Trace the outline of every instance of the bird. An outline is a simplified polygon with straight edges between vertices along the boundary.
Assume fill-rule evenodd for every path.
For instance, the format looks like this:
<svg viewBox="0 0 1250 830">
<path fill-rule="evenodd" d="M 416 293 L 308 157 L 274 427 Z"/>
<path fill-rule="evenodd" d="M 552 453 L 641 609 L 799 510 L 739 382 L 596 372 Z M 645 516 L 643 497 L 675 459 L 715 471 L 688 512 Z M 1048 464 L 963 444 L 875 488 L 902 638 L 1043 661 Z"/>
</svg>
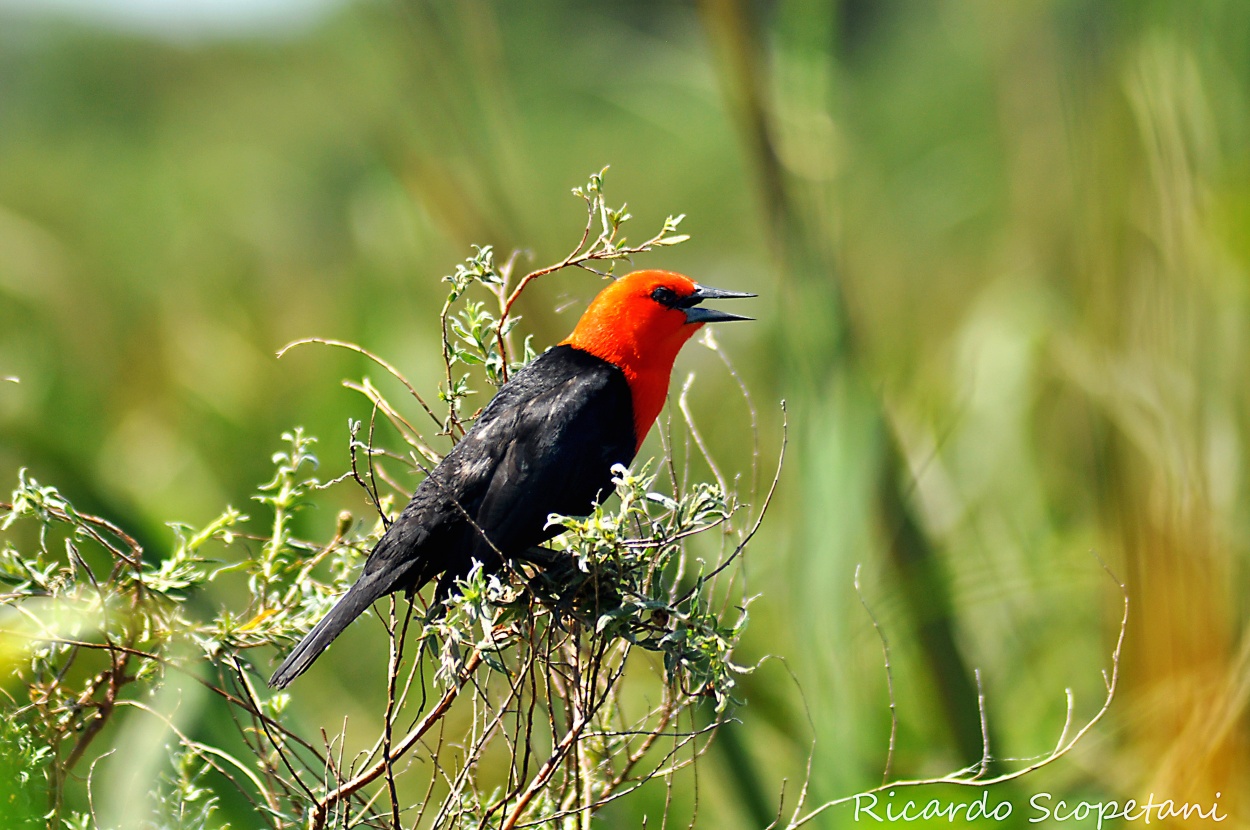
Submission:
<svg viewBox="0 0 1250 830">
<path fill-rule="evenodd" d="M 549 524 L 550 514 L 585 516 L 612 491 L 613 466 L 630 465 L 663 407 L 678 350 L 706 323 L 753 319 L 700 305 L 703 301 L 754 297 L 758 295 L 703 286 L 683 274 L 661 270 L 638 270 L 612 281 L 595 296 L 568 337 L 540 355 L 507 379 L 467 432 L 417 487 L 410 501 L 373 548 L 356 582 L 291 651 L 268 682 L 280 690 L 304 673 L 339 634 L 379 598 L 404 589 L 410 596 L 437 577 L 435 604 L 450 595 L 476 563 L 492 570 L 553 538 L 563 528 Z"/>
</svg>

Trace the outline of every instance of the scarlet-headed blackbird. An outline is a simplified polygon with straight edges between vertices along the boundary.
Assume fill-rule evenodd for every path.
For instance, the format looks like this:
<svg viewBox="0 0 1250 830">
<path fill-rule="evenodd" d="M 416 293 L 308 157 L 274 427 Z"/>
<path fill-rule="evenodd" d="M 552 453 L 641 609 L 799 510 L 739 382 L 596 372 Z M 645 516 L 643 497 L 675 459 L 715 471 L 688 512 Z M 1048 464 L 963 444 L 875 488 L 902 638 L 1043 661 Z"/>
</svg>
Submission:
<svg viewBox="0 0 1250 830">
<path fill-rule="evenodd" d="M 548 540 L 560 531 L 547 525 L 550 514 L 585 515 L 611 491 L 612 466 L 631 462 L 663 405 L 677 352 L 704 323 L 751 319 L 699 306 L 703 300 L 748 297 L 756 295 L 705 287 L 678 273 L 647 270 L 632 273 L 606 286 L 592 302 L 568 338 L 532 361 L 503 385 L 464 437 L 429 474 L 370 554 L 356 583 L 288 655 L 268 684 L 281 689 L 306 670 L 351 621 L 382 596 L 400 590 L 415 591 L 441 574 L 435 599 L 445 597 L 478 561 L 489 569 Z"/>
</svg>

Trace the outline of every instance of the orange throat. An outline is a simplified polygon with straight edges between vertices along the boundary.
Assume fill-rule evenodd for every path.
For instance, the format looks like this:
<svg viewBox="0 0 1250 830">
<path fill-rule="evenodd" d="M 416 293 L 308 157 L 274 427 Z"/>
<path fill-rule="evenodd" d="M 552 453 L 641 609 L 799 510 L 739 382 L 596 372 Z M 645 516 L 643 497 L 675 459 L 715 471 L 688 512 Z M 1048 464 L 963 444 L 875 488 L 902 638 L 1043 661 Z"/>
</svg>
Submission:
<svg viewBox="0 0 1250 830">
<path fill-rule="evenodd" d="M 619 329 L 614 331 L 606 326 L 584 325 L 585 318 L 563 343 L 596 356 L 618 367 L 624 375 L 630 387 L 633 408 L 636 449 L 640 448 L 665 403 L 675 359 L 680 348 L 702 326 L 695 324 L 685 326 L 654 339 L 646 338 L 622 337 Z"/>
<path fill-rule="evenodd" d="M 640 448 L 663 407 L 671 378 L 672 363 L 662 371 L 642 373 L 635 372 L 626 367 L 621 367 L 631 389 L 634 414 L 634 424 L 636 440 L 636 451 Z"/>
</svg>

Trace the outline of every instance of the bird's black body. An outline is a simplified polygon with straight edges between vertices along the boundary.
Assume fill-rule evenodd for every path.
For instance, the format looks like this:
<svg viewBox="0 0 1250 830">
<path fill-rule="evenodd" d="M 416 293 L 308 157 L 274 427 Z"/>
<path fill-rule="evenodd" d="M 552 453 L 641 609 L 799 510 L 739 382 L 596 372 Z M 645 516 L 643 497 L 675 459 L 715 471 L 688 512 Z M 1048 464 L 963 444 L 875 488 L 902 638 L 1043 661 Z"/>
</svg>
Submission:
<svg viewBox="0 0 1250 830">
<path fill-rule="evenodd" d="M 270 685 L 281 689 L 306 670 L 335 637 L 378 598 L 399 590 L 415 591 L 441 574 L 437 596 L 444 597 L 477 560 L 490 568 L 555 536 L 560 528 L 547 526 L 549 514 L 586 515 L 611 489 L 611 466 L 632 461 L 637 448 L 630 386 L 622 370 L 610 363 L 566 344 L 550 349 L 515 374 L 488 405 L 466 435 L 421 483 L 408 504 L 371 553 L 357 582 L 316 627 L 300 642 L 271 678 Z"/>
</svg>

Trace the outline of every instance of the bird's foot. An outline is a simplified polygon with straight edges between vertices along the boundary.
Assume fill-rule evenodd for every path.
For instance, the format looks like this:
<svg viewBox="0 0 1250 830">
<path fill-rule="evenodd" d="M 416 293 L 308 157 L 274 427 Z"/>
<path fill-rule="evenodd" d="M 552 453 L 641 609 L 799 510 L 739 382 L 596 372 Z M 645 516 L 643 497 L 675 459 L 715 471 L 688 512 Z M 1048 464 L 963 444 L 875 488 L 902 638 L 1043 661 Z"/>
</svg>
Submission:
<svg viewBox="0 0 1250 830">
<path fill-rule="evenodd" d="M 537 566 L 541 571 L 527 581 L 527 585 L 535 596 L 560 614 L 597 614 L 620 605 L 620 597 L 614 586 L 599 578 L 597 574 L 584 572 L 579 566 L 576 557 L 571 553 L 536 547 L 528 550 L 516 559 Z"/>
</svg>

